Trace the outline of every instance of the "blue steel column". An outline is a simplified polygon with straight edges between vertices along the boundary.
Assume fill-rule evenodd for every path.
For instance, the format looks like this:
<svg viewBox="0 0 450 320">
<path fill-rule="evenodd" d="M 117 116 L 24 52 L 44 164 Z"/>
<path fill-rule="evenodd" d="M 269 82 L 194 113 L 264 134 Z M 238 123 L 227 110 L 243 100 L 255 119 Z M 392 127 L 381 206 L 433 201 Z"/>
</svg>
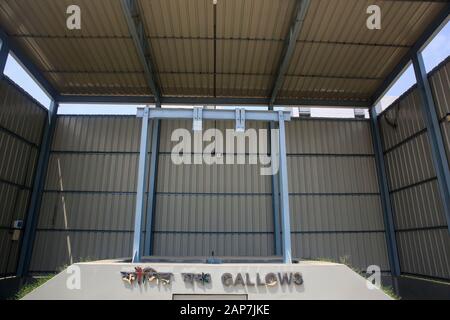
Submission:
<svg viewBox="0 0 450 320">
<path fill-rule="evenodd" d="M 385 226 L 385 233 L 389 260 L 392 276 L 400 276 L 400 267 L 395 233 L 394 220 L 393 216 L 387 177 L 384 159 L 384 157 L 381 136 L 376 109 L 374 106 L 370 109 L 372 140 L 375 156 L 379 187 Z"/>
<path fill-rule="evenodd" d="M 139 164 L 137 180 L 137 193 L 136 198 L 135 219 L 134 230 L 132 263 L 140 262 L 141 258 L 142 228 L 142 222 L 143 214 L 145 203 L 145 185 L 147 169 L 147 161 L 148 139 L 149 110 L 147 106 L 144 110 L 142 118 L 142 124 L 140 146 Z"/>
<path fill-rule="evenodd" d="M 426 125 L 428 138 L 431 148 L 432 158 L 437 177 L 438 184 L 449 231 L 450 233 L 450 176 L 449 167 L 443 140 L 436 108 L 434 102 L 430 85 L 428 80 L 428 76 L 424 64 L 423 58 L 421 53 L 417 52 L 412 59 L 418 87 L 421 99 L 422 111 Z"/>
<path fill-rule="evenodd" d="M 152 256 L 153 252 L 153 222 L 154 214 L 156 207 L 156 181 L 158 169 L 159 146 L 160 142 L 160 120 L 156 119 L 152 120 L 152 137 L 151 152 L 149 174 L 148 198 L 147 205 L 146 230 L 145 234 L 144 255 Z"/>
<path fill-rule="evenodd" d="M 281 216 L 282 232 L 283 252 L 283 262 L 287 264 L 292 263 L 291 244 L 290 212 L 289 205 L 288 175 L 287 170 L 286 142 L 285 133 L 285 125 L 284 112 L 280 110 L 278 114 L 279 122 L 279 153 L 280 159 L 279 170 L 280 184 Z"/>
<path fill-rule="evenodd" d="M 280 220 L 280 213 L 279 215 L 280 207 L 280 199 L 279 178 L 279 174 L 272 174 L 271 183 L 272 181 L 272 205 L 273 209 L 274 231 L 274 243 L 275 255 L 280 256 L 282 253 L 281 241 Z M 276 145 L 274 145 L 274 141 L 272 135 L 272 130 L 275 129 L 275 125 L 274 121 L 269 123 L 270 134 L 269 136 L 271 149 L 272 165 L 275 164 L 273 160 L 278 150 L 275 150 Z"/>
<path fill-rule="evenodd" d="M 36 174 L 34 179 L 32 193 L 30 202 L 30 206 L 27 213 L 25 224 L 24 234 L 21 243 L 21 247 L 17 271 L 17 275 L 20 277 L 26 276 L 28 272 L 32 256 L 33 245 L 35 238 L 39 212 L 41 204 L 43 191 L 48 168 L 51 147 L 56 126 L 58 103 L 53 101 L 50 106 L 48 113 L 48 121 L 45 126 L 44 133 L 42 139 L 41 147 L 36 170 Z"/>
<path fill-rule="evenodd" d="M 9 47 L 6 38 L 5 40 L 1 40 L 0 57 L 0 74 L 2 77 L 4 73 L 4 69 L 6 65 L 7 60 L 9 51 Z"/>
</svg>

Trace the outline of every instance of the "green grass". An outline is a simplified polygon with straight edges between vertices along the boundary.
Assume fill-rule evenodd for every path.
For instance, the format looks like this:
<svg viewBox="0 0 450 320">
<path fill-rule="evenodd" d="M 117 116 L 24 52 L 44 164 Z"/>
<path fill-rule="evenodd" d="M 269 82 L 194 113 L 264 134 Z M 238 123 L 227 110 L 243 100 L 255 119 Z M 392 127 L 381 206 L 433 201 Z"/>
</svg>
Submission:
<svg viewBox="0 0 450 320">
<path fill-rule="evenodd" d="M 396 294 L 394 290 L 391 286 L 384 286 L 382 285 L 380 289 L 386 294 L 392 298 L 392 299 L 397 300 L 401 300 L 401 297 Z"/>
<path fill-rule="evenodd" d="M 16 294 L 13 298 L 13 300 L 19 300 L 23 298 L 25 296 L 30 293 L 35 289 L 42 285 L 48 281 L 52 278 L 53 278 L 53 275 L 47 275 L 49 276 L 44 276 L 30 280 L 30 282 L 21 287 L 21 288 Z"/>
<path fill-rule="evenodd" d="M 345 265 L 361 276 L 365 279 L 366 279 L 365 274 L 363 271 L 351 265 L 349 261 L 349 256 L 344 256 L 339 258 L 339 261 L 329 258 L 321 258 L 309 259 L 309 260 L 325 262 L 336 263 L 344 264 Z M 391 286 L 383 286 L 383 284 L 380 288 L 383 292 L 395 300 L 399 300 L 402 298 L 396 294 L 394 290 Z"/>
</svg>

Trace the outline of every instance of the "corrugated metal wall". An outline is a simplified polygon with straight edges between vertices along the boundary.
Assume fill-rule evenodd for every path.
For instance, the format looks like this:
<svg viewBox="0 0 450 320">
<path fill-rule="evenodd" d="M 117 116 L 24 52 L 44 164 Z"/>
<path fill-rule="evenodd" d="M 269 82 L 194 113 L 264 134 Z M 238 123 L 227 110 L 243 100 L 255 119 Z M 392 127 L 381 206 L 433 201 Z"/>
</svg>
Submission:
<svg viewBox="0 0 450 320">
<path fill-rule="evenodd" d="M 73 261 L 123 257 L 130 256 L 132 240 L 140 127 L 140 120 L 133 117 L 113 116 L 59 116 L 53 145 L 31 268 L 33 272 L 52 271 Z M 388 270 L 384 232 L 369 125 L 368 121 L 298 120 L 287 124 L 288 156 L 294 256 L 306 258 L 329 258 L 337 260 L 344 258 L 356 267 L 363 269 L 372 264 L 380 265 L 383 270 Z M 271 176 L 260 176 L 260 165 L 173 165 L 170 154 L 175 143 L 170 141 L 172 130 L 179 128 L 191 129 L 192 121 L 162 121 L 157 190 L 157 203 L 154 224 L 154 256 L 206 256 L 213 252 L 219 256 L 269 256 L 274 254 L 274 237 Z M 224 133 L 227 128 L 234 128 L 234 122 L 204 122 L 204 129 L 217 128 Z M 266 123 L 247 122 L 247 128 L 266 129 Z"/>
<path fill-rule="evenodd" d="M 420 96 L 417 88 L 413 87 L 383 113 L 380 117 L 380 122 L 384 145 L 385 160 L 387 168 L 392 202 L 394 211 L 396 233 L 402 273 L 446 279 L 450 279 L 450 238 L 438 188 L 436 175 L 431 156 L 431 151 L 427 136 L 427 130 L 422 116 Z M 449 66 L 448 61 L 432 72 L 430 79 L 444 136 L 447 136 L 447 147 L 450 146 L 448 136 L 448 122 L 444 121 L 449 108 L 448 103 L 450 93 L 448 71 Z"/>
<path fill-rule="evenodd" d="M 174 165 L 170 155 L 174 144 L 170 140 L 173 129 L 181 128 L 192 129 L 192 121 L 163 121 L 162 125 L 157 190 L 157 204 L 155 222 L 155 255 L 184 256 L 203 256 L 212 254 L 223 256 L 269 256 L 274 254 L 274 244 L 271 177 L 259 175 L 259 165 L 250 165 L 246 156 L 246 165 L 231 164 L 219 165 Z M 204 129 L 216 128 L 225 135 L 226 129 L 234 129 L 235 122 L 204 122 Z M 246 128 L 267 129 L 267 123 L 247 122 Z M 223 157 L 228 154 L 224 152 Z"/>
<path fill-rule="evenodd" d="M 10 80 L 4 77 L 0 80 L 0 198 L 0 276 L 15 274 L 19 250 L 19 241 L 12 241 L 13 224 L 14 220 L 24 220 L 28 208 L 35 171 L 47 111 Z"/>
<path fill-rule="evenodd" d="M 124 257 L 131 256 L 137 173 L 141 122 L 134 116 L 59 116 L 49 165 L 30 270 L 34 272 L 53 271 L 64 265 L 77 261 Z"/>
<path fill-rule="evenodd" d="M 365 120 L 318 120 L 312 119 L 292 121 L 287 124 L 287 144 L 292 237 L 293 243 L 293 256 L 305 258 L 329 258 L 338 261 L 343 259 L 358 268 L 364 270 L 370 265 L 379 265 L 383 271 L 389 271 L 385 239 L 383 217 L 376 173 L 376 169 L 369 122 Z"/>
<path fill-rule="evenodd" d="M 430 83 L 432 89 L 433 95 L 437 110 L 438 117 L 441 121 L 441 128 L 444 139 L 445 144 L 447 151 L 447 156 L 450 162 L 450 57 L 448 57 L 442 64 L 437 67 L 431 73 L 429 77 Z"/>
</svg>

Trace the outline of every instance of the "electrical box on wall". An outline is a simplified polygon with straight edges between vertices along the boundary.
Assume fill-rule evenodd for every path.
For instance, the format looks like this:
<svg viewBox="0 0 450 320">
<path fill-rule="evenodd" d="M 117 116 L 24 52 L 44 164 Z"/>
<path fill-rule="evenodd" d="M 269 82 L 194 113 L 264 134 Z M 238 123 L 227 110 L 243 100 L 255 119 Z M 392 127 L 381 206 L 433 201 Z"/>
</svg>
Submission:
<svg viewBox="0 0 450 320">
<path fill-rule="evenodd" d="M 18 241 L 20 238 L 21 230 L 15 229 L 14 231 L 13 229 L 12 236 L 12 241 Z"/>
<path fill-rule="evenodd" d="M 16 220 L 13 222 L 12 229 L 13 227 L 12 234 L 12 241 L 17 241 L 20 239 L 21 231 L 23 227 L 23 220 Z"/>
<path fill-rule="evenodd" d="M 21 230 L 23 227 L 23 220 L 15 220 L 13 223 L 13 224 L 12 228 L 15 229 Z"/>
</svg>

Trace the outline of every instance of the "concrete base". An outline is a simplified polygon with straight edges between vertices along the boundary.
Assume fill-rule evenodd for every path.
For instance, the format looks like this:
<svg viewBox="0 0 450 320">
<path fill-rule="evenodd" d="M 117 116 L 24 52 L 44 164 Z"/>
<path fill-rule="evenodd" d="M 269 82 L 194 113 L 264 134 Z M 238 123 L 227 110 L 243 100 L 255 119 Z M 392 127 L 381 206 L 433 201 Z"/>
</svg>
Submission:
<svg viewBox="0 0 450 320">
<path fill-rule="evenodd" d="M 74 299 L 137 300 L 154 299 L 161 300 L 184 299 L 206 299 L 291 300 L 315 299 L 386 300 L 391 298 L 379 289 L 368 289 L 366 280 L 345 265 L 325 262 L 303 262 L 291 265 L 277 264 L 192 264 L 170 263 L 150 263 L 134 264 L 117 261 L 100 261 L 96 262 L 74 264 L 28 295 L 24 299 L 29 300 L 42 299 L 49 300 Z M 136 267 L 147 268 L 145 276 L 135 270 Z"/>
</svg>

